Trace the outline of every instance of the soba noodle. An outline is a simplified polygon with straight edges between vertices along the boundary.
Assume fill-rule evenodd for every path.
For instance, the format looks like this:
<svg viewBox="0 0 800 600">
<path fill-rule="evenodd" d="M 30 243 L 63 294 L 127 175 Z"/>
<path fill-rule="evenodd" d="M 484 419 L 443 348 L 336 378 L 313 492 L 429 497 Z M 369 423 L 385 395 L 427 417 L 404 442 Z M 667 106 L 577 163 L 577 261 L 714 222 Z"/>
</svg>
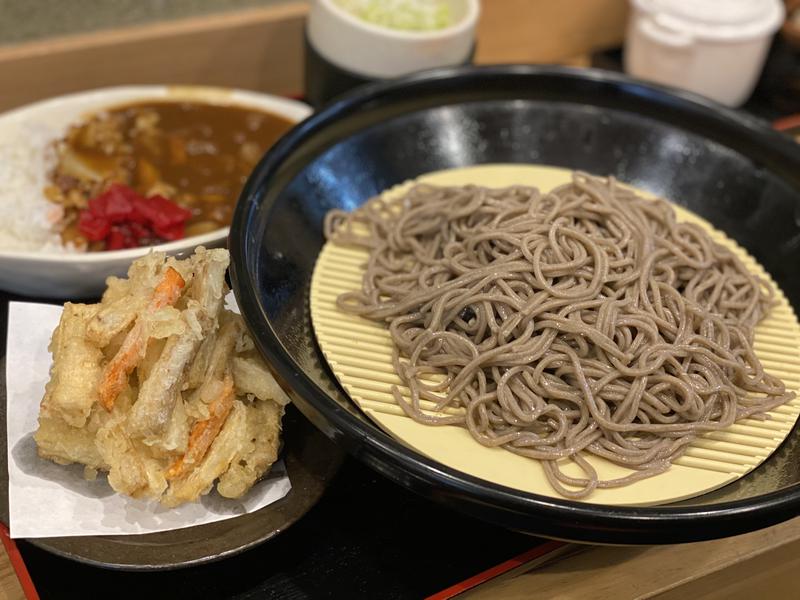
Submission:
<svg viewBox="0 0 800 600">
<path fill-rule="evenodd" d="M 726 428 L 741 418 L 761 415 L 792 398 L 779 379 L 766 373 L 753 349 L 754 328 L 771 307 L 770 287 L 748 272 L 735 255 L 694 224 L 678 223 L 669 202 L 642 198 L 614 181 L 576 173 L 572 182 L 543 194 L 533 187 L 485 188 L 476 186 L 440 187 L 420 183 L 393 200 L 374 198 L 352 213 L 333 211 L 326 217 L 326 235 L 336 242 L 370 249 L 361 291 L 340 295 L 337 306 L 347 312 L 387 324 L 394 344 L 394 369 L 410 391 L 409 401 L 394 386 L 393 397 L 409 417 L 426 425 L 464 425 L 478 442 L 542 461 L 548 479 L 557 492 L 569 498 L 584 498 L 596 488 L 619 486 L 665 471 L 700 433 Z M 601 480 L 586 455 L 595 455 L 634 471 L 626 477 Z M 561 468 L 565 462 L 576 463 L 583 475 L 569 475 Z"/>
</svg>

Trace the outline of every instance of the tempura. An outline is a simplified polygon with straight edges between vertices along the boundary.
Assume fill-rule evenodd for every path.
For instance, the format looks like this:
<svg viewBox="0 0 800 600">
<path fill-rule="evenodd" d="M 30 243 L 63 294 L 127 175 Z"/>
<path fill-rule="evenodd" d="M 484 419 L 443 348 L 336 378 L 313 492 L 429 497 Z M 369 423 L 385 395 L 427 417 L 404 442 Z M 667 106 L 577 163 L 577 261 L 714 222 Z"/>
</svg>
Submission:
<svg viewBox="0 0 800 600">
<path fill-rule="evenodd" d="M 224 308 L 225 274 L 230 259 L 227 250 L 199 248 L 193 256 L 181 261 L 156 251 L 132 263 L 127 279 L 111 277 L 100 304 L 66 304 L 50 345 L 53 361 L 35 435 L 39 456 L 62 464 L 83 463 L 88 478 L 103 470 L 113 490 L 136 498 L 155 499 L 169 507 L 196 500 L 214 487 L 222 497 L 241 498 L 269 469 L 278 457 L 282 416 L 288 400 L 255 349 L 240 316 Z"/>
</svg>

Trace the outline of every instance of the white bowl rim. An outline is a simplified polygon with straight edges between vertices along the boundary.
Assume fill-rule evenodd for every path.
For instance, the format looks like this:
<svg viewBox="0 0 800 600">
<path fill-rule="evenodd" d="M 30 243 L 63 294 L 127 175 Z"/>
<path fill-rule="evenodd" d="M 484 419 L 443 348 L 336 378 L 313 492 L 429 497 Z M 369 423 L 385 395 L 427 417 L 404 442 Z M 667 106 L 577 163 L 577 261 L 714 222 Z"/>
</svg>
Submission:
<svg viewBox="0 0 800 600">
<path fill-rule="evenodd" d="M 107 98 L 109 109 L 117 103 L 123 103 L 169 98 L 171 94 L 178 101 L 184 93 L 187 99 L 222 104 L 227 100 L 232 104 L 250 106 L 274 113 L 297 124 L 312 113 L 311 107 L 301 101 L 255 91 L 217 86 L 171 85 L 126 85 L 99 88 L 72 93 L 41 100 L 0 114 L 0 124 L 35 118 L 37 112 L 51 109 L 63 104 L 101 102 Z M 66 250 L 26 250 L 0 249 L 0 260 L 52 263 L 88 264 L 133 260 L 154 251 L 174 252 L 218 241 L 227 237 L 230 229 L 226 226 L 210 232 L 156 245 L 118 250 L 108 250 L 100 252 L 74 252 Z M 98 109 L 87 105 L 87 111 Z"/>
<path fill-rule="evenodd" d="M 228 226 L 210 232 L 156 245 L 116 250 L 108 250 L 95 252 L 59 251 L 22 251 L 6 250 L 0 251 L 0 260 L 53 263 L 88 264 L 123 261 L 131 261 L 146 255 L 152 251 L 172 253 L 185 249 L 191 249 L 198 246 L 203 246 L 227 238 L 229 231 Z"/>
<path fill-rule="evenodd" d="M 399 40 L 418 41 L 429 41 L 458 36 L 476 26 L 480 13 L 480 5 L 479 0 L 465 0 L 467 7 L 466 14 L 457 22 L 447 27 L 441 29 L 420 31 L 395 29 L 374 24 L 359 18 L 343 9 L 333 0 L 317 0 L 332 12 L 352 26 L 374 34 Z"/>
</svg>

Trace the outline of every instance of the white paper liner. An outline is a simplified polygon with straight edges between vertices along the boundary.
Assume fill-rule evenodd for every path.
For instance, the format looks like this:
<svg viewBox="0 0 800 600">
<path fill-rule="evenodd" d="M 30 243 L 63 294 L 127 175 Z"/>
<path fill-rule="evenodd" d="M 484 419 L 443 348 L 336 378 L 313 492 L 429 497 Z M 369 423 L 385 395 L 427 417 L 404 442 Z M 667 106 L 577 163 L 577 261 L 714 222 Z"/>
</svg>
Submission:
<svg viewBox="0 0 800 600">
<path fill-rule="evenodd" d="M 200 502 L 185 504 L 176 508 L 166 508 L 153 501 L 147 502 L 120 495 L 113 491 L 102 472 L 94 482 L 84 479 L 82 465 L 62 466 L 38 457 L 33 434 L 37 428 L 39 407 L 49 376 L 51 357 L 47 349 L 52 333 L 59 321 L 63 307 L 54 305 L 12 302 L 9 306 L 6 364 L 7 399 L 7 434 L 10 528 L 11 538 L 140 534 L 172 530 L 224 520 L 256 511 L 284 497 L 292 487 L 282 461 L 278 461 L 265 479 L 259 482 L 242 498 L 234 500 L 221 497 L 214 491 L 202 497 Z"/>
</svg>

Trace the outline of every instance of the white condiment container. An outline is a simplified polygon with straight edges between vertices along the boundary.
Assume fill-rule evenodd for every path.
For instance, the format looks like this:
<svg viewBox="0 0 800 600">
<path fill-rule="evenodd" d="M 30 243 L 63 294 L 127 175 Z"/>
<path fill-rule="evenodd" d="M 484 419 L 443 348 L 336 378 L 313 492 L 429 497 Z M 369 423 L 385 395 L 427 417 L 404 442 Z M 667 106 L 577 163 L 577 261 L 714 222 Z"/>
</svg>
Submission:
<svg viewBox="0 0 800 600">
<path fill-rule="evenodd" d="M 631 0 L 632 10 L 628 26 L 624 55 L 625 71 L 632 76 L 692 91 L 731 106 L 739 106 L 749 97 L 760 75 L 773 34 L 780 28 L 784 18 L 785 9 L 781 0 Z"/>
<path fill-rule="evenodd" d="M 308 39 L 317 51 L 333 64 L 354 74 L 375 78 L 391 78 L 419 70 L 463 63 L 472 52 L 480 6 L 478 0 L 447 0 L 454 23 L 444 29 L 425 31 L 407 31 L 388 28 L 364 21 L 344 10 L 332 0 L 313 0 L 309 14 L 307 30 Z"/>
</svg>

